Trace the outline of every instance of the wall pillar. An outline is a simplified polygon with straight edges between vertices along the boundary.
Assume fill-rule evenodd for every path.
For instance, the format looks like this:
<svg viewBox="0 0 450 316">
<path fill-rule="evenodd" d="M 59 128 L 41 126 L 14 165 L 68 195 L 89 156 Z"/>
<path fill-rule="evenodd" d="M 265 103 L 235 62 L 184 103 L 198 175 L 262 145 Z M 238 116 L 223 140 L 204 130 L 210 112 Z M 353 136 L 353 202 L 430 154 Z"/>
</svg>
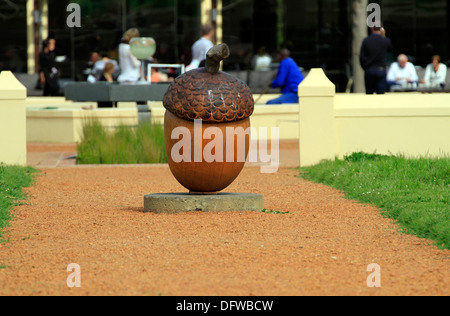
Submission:
<svg viewBox="0 0 450 316">
<path fill-rule="evenodd" d="M 314 165 L 318 163 L 322 160 L 335 160 L 334 119 L 334 106 L 335 86 L 326 76 L 322 69 L 311 69 L 309 74 L 299 86 L 299 137 L 300 159 L 300 166 L 302 167 Z"/>
<path fill-rule="evenodd" d="M 0 73 L 0 163 L 12 165 L 26 165 L 26 105 L 26 89 L 16 78 L 10 71 L 4 71 Z"/>
</svg>

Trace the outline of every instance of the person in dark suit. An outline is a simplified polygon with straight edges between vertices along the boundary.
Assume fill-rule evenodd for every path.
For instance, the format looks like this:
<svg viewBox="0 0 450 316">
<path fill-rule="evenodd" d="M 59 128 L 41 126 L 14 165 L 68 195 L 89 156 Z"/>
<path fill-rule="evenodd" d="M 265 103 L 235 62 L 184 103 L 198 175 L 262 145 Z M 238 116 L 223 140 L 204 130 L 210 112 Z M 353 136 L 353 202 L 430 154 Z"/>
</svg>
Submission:
<svg viewBox="0 0 450 316">
<path fill-rule="evenodd" d="M 386 38 L 384 28 L 380 27 L 373 27 L 371 30 L 372 34 L 368 37 L 364 39 L 360 52 L 360 63 L 365 72 L 365 80 L 366 94 L 374 94 L 372 93 L 382 94 L 386 93 L 388 87 L 386 79 L 387 73 L 386 69 L 387 65 L 387 53 L 392 50 L 392 44 L 389 38 Z"/>
</svg>

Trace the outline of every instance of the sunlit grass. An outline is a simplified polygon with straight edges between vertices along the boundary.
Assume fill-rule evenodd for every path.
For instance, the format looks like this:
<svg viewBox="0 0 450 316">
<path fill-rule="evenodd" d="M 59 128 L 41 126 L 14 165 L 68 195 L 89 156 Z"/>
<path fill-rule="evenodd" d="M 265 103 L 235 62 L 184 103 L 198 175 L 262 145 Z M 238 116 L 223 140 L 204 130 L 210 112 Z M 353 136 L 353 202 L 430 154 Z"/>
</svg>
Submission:
<svg viewBox="0 0 450 316">
<path fill-rule="evenodd" d="M 4 228 L 8 226 L 11 216 L 10 211 L 13 206 L 19 205 L 20 201 L 26 198 L 22 188 L 31 186 L 33 184 L 34 178 L 33 174 L 38 171 L 30 167 L 10 166 L 0 164 L 0 240 L 4 232 Z"/>
</svg>

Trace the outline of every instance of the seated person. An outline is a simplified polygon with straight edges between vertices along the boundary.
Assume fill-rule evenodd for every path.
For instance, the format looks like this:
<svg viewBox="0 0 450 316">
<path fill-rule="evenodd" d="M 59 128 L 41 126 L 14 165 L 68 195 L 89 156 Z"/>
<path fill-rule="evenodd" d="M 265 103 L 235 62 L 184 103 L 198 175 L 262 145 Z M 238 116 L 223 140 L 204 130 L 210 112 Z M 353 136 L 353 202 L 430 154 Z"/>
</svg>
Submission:
<svg viewBox="0 0 450 316">
<path fill-rule="evenodd" d="M 159 71 L 158 70 L 156 67 L 152 67 L 151 70 L 151 83 L 168 82 L 169 80 L 169 79 L 168 75 Z"/>
<path fill-rule="evenodd" d="M 290 51 L 287 49 L 282 49 L 279 53 L 278 57 L 280 61 L 280 65 L 276 79 L 270 84 L 272 88 L 282 88 L 282 96 L 273 100 L 268 101 L 267 104 L 271 105 L 276 104 L 291 104 L 299 102 L 298 93 L 298 85 L 302 82 L 304 78 L 302 73 L 299 67 L 295 62 L 290 56 Z"/>
<path fill-rule="evenodd" d="M 447 65 L 440 63 L 441 58 L 437 55 L 432 57 L 432 63 L 428 65 L 426 69 L 425 76 L 421 81 L 424 87 L 429 88 L 436 88 L 441 89 L 445 87 L 446 80 L 447 74 Z"/>
<path fill-rule="evenodd" d="M 150 79 L 151 83 L 155 83 L 166 82 L 172 81 L 175 78 L 170 78 L 168 77 L 170 76 L 163 72 L 159 71 L 160 67 L 151 67 Z M 153 57 L 149 57 L 151 58 L 148 58 L 144 61 L 145 65 L 145 69 L 148 69 L 149 65 L 154 64 L 158 64 L 158 60 Z M 145 78 L 148 82 L 148 75 L 146 72 L 145 77 Z"/>
<path fill-rule="evenodd" d="M 99 80 L 103 73 L 106 64 L 111 62 L 114 66 L 115 71 L 114 73 L 114 77 L 117 78 L 118 76 L 118 71 L 120 71 L 119 65 L 118 64 L 116 60 L 110 59 L 108 54 L 102 52 L 101 55 L 101 59 L 97 61 L 94 65 L 92 72 L 92 75 L 97 79 L 95 80 Z"/>
<path fill-rule="evenodd" d="M 416 88 L 418 81 L 418 76 L 415 68 L 413 64 L 408 61 L 408 57 L 403 54 L 398 56 L 397 62 L 393 63 L 390 68 L 387 75 L 387 82 L 391 89 L 392 90 L 400 89 L 405 88 Z"/>
</svg>

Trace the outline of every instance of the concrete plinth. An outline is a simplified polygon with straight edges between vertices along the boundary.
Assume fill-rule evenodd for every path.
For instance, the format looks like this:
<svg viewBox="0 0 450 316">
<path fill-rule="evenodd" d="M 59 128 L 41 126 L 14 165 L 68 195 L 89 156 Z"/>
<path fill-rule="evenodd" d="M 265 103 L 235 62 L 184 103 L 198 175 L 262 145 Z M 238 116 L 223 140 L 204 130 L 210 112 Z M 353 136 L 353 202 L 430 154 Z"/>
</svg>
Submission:
<svg viewBox="0 0 450 316">
<path fill-rule="evenodd" d="M 174 193 L 172 194 L 149 194 L 144 197 L 144 211 L 149 212 L 167 214 L 174 214 L 194 211 L 207 212 L 238 211 L 261 211 L 263 208 L 263 195 L 238 193 L 221 193 L 214 195 L 191 195 L 187 193 Z"/>
</svg>

